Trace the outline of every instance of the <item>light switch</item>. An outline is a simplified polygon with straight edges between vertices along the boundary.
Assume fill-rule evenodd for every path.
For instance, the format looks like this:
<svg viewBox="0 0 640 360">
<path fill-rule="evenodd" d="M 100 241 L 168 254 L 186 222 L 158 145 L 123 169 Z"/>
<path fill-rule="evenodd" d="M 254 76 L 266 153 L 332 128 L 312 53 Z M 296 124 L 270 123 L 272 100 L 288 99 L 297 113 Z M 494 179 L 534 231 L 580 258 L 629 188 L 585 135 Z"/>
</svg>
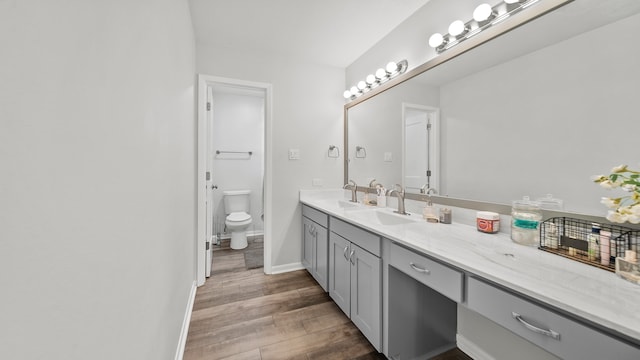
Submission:
<svg viewBox="0 0 640 360">
<path fill-rule="evenodd" d="M 392 160 L 392 153 L 390 152 L 385 152 L 384 155 L 384 161 L 387 162 L 391 162 Z"/>
<path fill-rule="evenodd" d="M 300 159 L 300 150 L 298 149 L 289 149 L 288 154 L 289 160 L 296 160 Z"/>
</svg>

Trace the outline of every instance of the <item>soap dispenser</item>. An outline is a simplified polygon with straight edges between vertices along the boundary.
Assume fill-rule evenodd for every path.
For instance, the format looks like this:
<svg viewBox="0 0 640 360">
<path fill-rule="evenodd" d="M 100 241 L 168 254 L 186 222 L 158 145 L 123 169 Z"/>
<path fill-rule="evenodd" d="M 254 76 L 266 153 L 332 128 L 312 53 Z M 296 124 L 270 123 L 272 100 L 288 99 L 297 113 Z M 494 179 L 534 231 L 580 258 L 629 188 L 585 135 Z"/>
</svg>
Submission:
<svg viewBox="0 0 640 360">
<path fill-rule="evenodd" d="M 438 223 L 439 221 L 439 217 L 437 212 L 431 200 L 431 197 L 428 197 L 426 205 L 424 209 L 423 210 L 423 218 L 428 222 Z"/>
</svg>

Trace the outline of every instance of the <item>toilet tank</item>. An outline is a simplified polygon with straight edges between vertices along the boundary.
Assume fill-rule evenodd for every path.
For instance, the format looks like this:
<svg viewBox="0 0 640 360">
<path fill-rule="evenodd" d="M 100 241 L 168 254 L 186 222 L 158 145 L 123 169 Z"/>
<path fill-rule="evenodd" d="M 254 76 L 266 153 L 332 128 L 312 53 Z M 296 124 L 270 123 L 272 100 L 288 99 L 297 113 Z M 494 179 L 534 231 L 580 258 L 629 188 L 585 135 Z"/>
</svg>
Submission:
<svg viewBox="0 0 640 360">
<path fill-rule="evenodd" d="M 224 199 L 224 204 L 225 212 L 227 215 L 233 212 L 244 212 L 249 213 L 250 207 L 250 198 L 251 190 L 230 190 L 228 191 L 223 191 Z"/>
</svg>

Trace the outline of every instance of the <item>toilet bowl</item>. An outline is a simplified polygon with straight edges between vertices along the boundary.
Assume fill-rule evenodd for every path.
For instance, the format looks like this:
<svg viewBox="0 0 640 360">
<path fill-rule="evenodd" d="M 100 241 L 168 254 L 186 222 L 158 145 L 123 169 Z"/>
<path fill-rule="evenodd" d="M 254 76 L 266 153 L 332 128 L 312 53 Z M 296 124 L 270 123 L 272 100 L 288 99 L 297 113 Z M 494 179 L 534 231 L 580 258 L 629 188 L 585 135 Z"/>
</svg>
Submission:
<svg viewBox="0 0 640 360">
<path fill-rule="evenodd" d="M 252 219 L 249 213 L 249 202 L 250 190 L 235 190 L 233 191 L 223 191 L 224 198 L 225 212 L 227 216 L 225 220 L 227 231 L 231 233 L 230 247 L 233 249 L 242 249 L 247 247 L 248 245 L 246 232 L 252 221 Z"/>
<path fill-rule="evenodd" d="M 246 231 L 251 223 L 252 219 L 250 215 L 244 212 L 235 212 L 228 215 L 225 221 L 226 226 L 228 231 L 231 232 L 231 236 L 230 247 L 233 249 L 242 249 L 248 246 Z"/>
</svg>

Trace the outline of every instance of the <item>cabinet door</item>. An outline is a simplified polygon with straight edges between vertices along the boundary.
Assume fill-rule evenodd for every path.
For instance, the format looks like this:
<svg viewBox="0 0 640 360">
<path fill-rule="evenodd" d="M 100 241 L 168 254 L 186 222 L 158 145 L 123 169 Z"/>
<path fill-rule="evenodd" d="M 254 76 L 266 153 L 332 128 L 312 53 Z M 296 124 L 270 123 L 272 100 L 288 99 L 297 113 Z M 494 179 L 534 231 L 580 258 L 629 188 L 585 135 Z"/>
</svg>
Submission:
<svg viewBox="0 0 640 360">
<path fill-rule="evenodd" d="M 351 288 L 350 265 L 349 256 L 351 249 L 350 242 L 332 232 L 330 233 L 329 248 L 329 295 L 348 317 L 350 314 L 350 294 Z"/>
<path fill-rule="evenodd" d="M 326 292 L 328 288 L 328 233 L 326 228 L 316 224 L 313 234 L 314 240 L 313 272 L 312 274 L 317 281 Z"/>
<path fill-rule="evenodd" d="M 381 320 L 382 314 L 381 299 L 382 295 L 381 290 L 381 259 L 353 244 L 351 244 L 350 260 L 351 264 L 351 319 L 377 350 L 381 351 Z"/>
<path fill-rule="evenodd" d="M 311 233 L 313 222 L 306 217 L 302 217 L 302 263 L 305 268 L 313 275 L 313 249 L 314 247 L 313 242 L 314 238 Z"/>
</svg>

